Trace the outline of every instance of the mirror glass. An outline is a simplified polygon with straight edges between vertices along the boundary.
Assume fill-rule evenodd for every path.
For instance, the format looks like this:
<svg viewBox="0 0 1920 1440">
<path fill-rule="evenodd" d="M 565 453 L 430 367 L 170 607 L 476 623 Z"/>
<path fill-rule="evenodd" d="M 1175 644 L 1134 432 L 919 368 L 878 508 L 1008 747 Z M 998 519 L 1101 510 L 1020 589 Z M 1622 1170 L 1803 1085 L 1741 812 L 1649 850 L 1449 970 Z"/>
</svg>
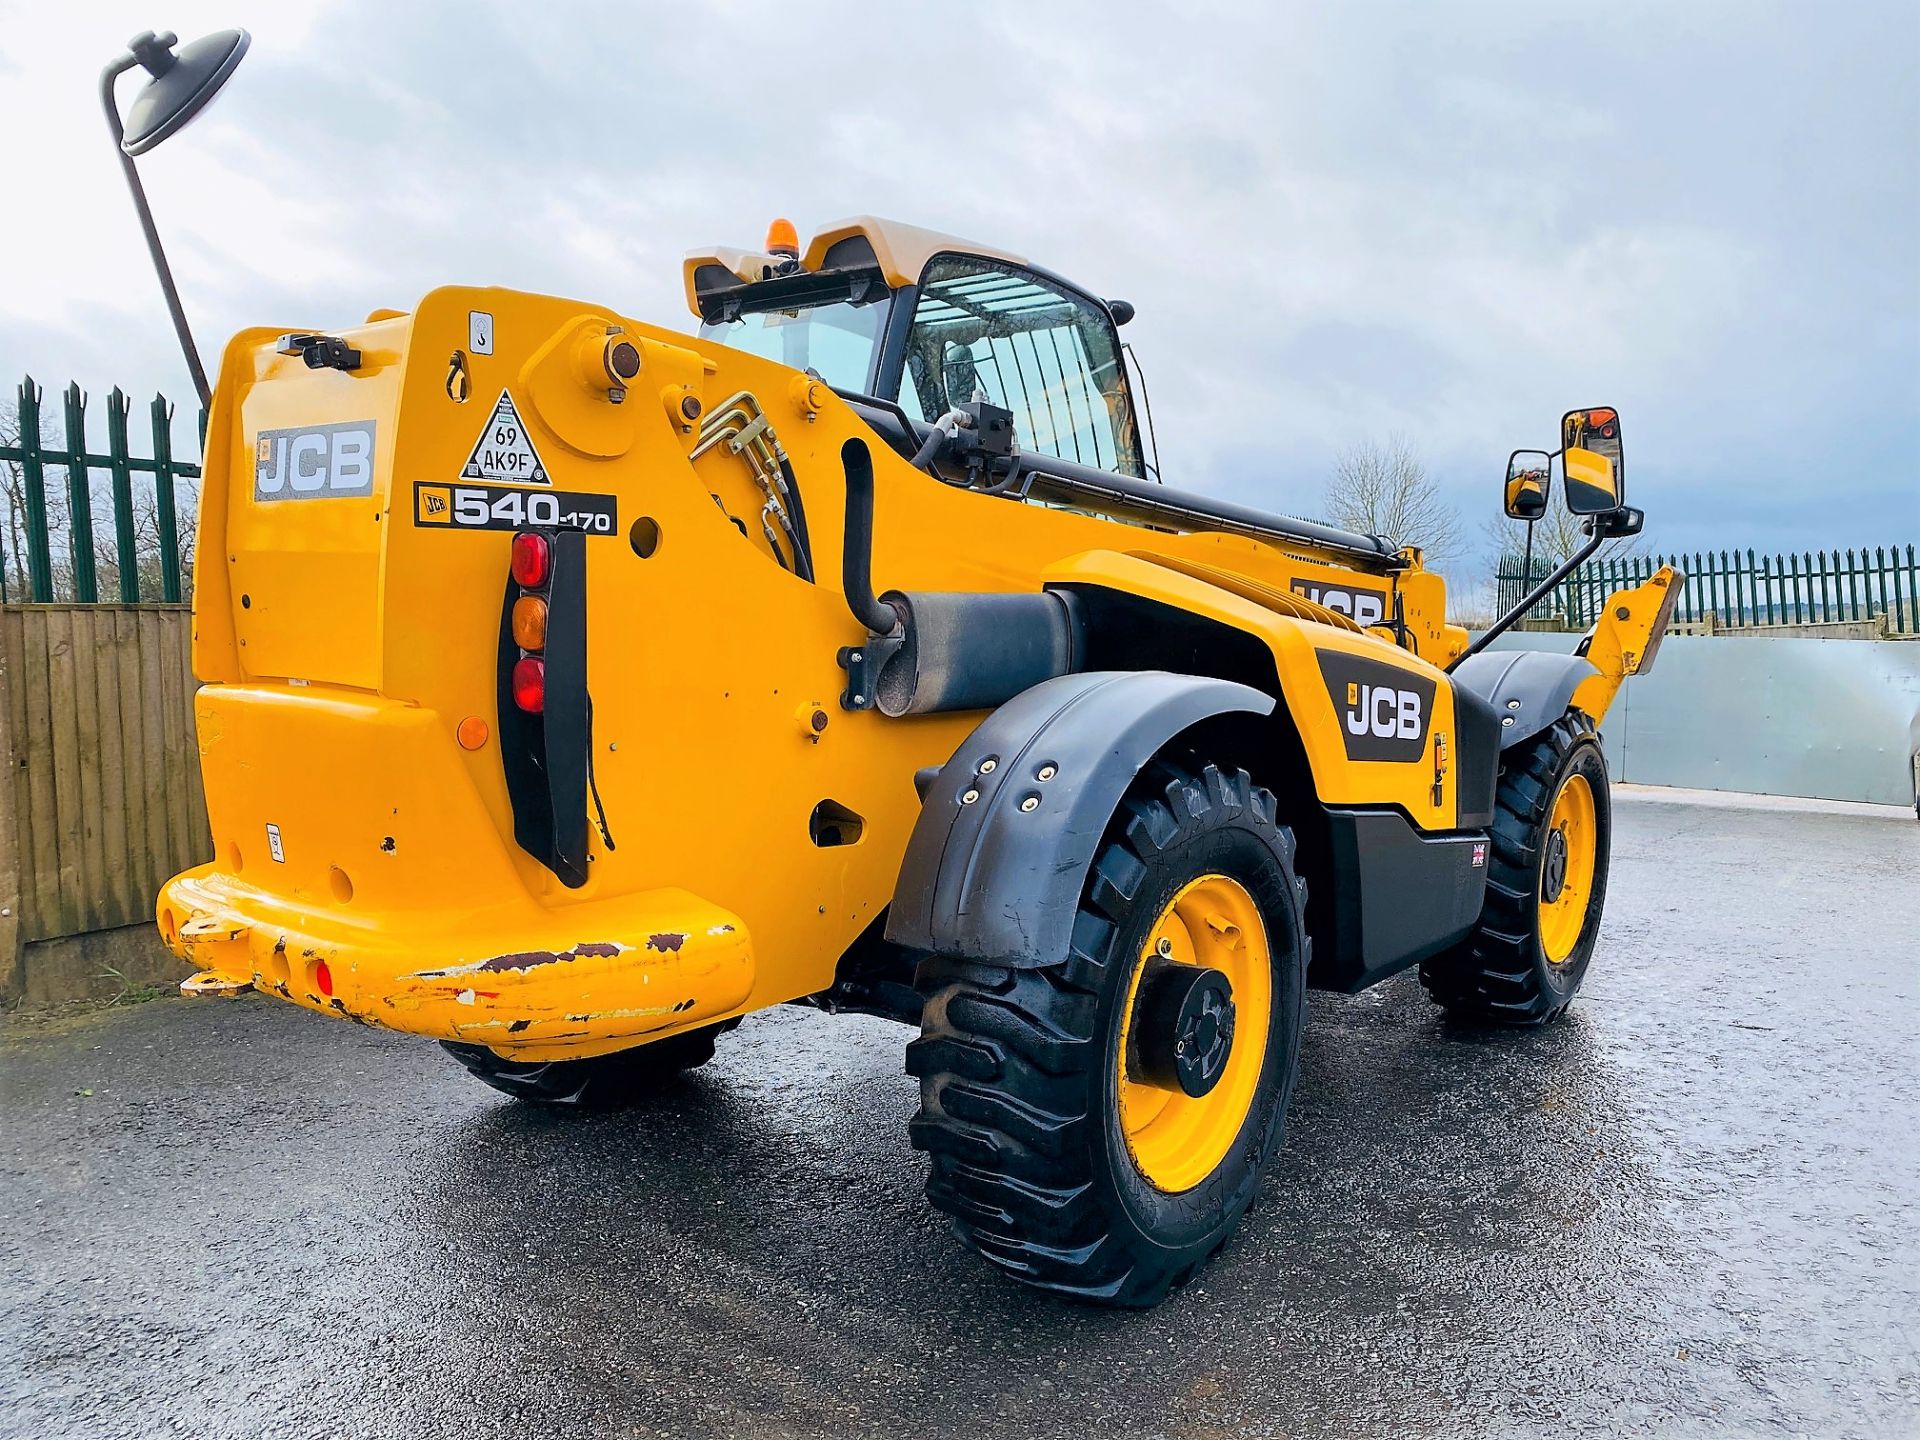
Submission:
<svg viewBox="0 0 1920 1440">
<path fill-rule="evenodd" d="M 1508 465 L 1504 493 L 1504 511 L 1510 519 L 1532 521 L 1542 518 L 1547 508 L 1551 483 L 1551 458 L 1548 452 L 1536 450 L 1517 450 L 1511 454 Z"/>
<path fill-rule="evenodd" d="M 1566 506 L 1571 513 L 1583 515 L 1606 513 L 1621 508 L 1625 499 L 1623 455 L 1618 411 L 1610 407 L 1588 407 L 1567 412 L 1563 417 L 1561 431 Z"/>
</svg>

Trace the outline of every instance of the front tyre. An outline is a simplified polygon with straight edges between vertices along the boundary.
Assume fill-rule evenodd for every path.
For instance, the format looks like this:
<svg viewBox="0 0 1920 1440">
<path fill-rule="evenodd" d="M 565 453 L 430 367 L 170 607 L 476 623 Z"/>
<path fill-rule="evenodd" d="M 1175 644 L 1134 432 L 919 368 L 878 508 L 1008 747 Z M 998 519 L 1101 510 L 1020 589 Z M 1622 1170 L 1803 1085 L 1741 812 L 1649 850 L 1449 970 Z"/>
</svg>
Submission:
<svg viewBox="0 0 1920 1440">
<path fill-rule="evenodd" d="M 1491 858 L 1484 910 L 1474 932 L 1460 946 L 1421 965 L 1421 979 L 1433 999 L 1452 1014 L 1474 1021 L 1533 1026 L 1560 1016 L 1579 989 L 1596 946 L 1608 879 L 1611 827 L 1609 780 L 1597 733 L 1586 715 L 1571 710 L 1549 729 L 1503 757 L 1490 842 Z"/>
<path fill-rule="evenodd" d="M 1240 771 L 1156 762 L 1131 787 L 1091 868 L 1067 955 L 1048 967 L 1021 969 L 932 957 L 920 967 L 924 1033 L 909 1047 L 907 1069 L 921 1080 L 921 1108 L 910 1129 L 913 1144 L 931 1155 L 927 1193 L 965 1242 L 998 1268 L 1029 1285 L 1111 1305 L 1148 1306 L 1188 1280 L 1223 1243 L 1253 1200 L 1265 1163 L 1279 1142 L 1297 1065 L 1308 953 L 1292 834 L 1277 824 L 1274 798 Z"/>
</svg>

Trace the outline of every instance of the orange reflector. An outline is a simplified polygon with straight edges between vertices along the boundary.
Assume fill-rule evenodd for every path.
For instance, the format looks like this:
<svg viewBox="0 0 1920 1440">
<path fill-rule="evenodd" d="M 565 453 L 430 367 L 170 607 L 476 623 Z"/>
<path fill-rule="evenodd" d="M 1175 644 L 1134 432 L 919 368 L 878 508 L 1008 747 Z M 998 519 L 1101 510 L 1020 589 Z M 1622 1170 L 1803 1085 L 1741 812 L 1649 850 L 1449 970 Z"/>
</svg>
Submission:
<svg viewBox="0 0 1920 1440">
<path fill-rule="evenodd" d="M 797 231 L 792 221 L 783 217 L 774 219 L 769 227 L 765 247 L 767 254 L 797 258 L 800 254 Z"/>
<path fill-rule="evenodd" d="M 461 720 L 457 728 L 458 743 L 466 750 L 473 751 L 482 748 L 488 741 L 490 732 L 488 724 L 478 716 L 470 716 Z"/>
<path fill-rule="evenodd" d="M 548 615 L 546 600 L 536 596 L 522 596 L 515 601 L 512 611 L 511 627 L 515 643 L 524 650 L 536 651 L 544 648 Z"/>
</svg>

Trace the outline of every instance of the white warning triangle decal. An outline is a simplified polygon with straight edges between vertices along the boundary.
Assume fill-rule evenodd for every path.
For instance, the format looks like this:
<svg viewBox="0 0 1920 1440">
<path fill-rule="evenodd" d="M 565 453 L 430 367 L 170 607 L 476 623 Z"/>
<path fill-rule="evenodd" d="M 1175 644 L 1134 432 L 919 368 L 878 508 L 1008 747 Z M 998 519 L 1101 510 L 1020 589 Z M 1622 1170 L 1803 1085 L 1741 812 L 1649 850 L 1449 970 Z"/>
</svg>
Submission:
<svg viewBox="0 0 1920 1440">
<path fill-rule="evenodd" d="M 503 390 L 461 472 L 460 478 L 545 485 L 551 483 L 547 470 L 534 448 L 531 439 L 507 390 Z"/>
</svg>

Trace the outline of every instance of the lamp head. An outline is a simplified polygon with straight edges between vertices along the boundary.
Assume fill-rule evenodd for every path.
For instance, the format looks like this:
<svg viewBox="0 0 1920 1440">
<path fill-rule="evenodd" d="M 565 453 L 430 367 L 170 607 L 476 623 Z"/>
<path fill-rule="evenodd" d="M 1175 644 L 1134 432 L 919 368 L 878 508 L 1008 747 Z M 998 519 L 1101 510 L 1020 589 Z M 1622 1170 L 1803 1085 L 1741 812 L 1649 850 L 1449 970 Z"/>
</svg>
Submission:
<svg viewBox="0 0 1920 1440">
<path fill-rule="evenodd" d="M 237 67 L 251 42 L 247 30 L 235 29 L 216 32 L 176 50 L 177 37 L 170 32 L 144 32 L 129 42 L 129 52 L 151 77 L 134 98 L 126 113 L 122 148 L 129 157 L 145 154 L 184 126 L 206 106 Z"/>
</svg>

